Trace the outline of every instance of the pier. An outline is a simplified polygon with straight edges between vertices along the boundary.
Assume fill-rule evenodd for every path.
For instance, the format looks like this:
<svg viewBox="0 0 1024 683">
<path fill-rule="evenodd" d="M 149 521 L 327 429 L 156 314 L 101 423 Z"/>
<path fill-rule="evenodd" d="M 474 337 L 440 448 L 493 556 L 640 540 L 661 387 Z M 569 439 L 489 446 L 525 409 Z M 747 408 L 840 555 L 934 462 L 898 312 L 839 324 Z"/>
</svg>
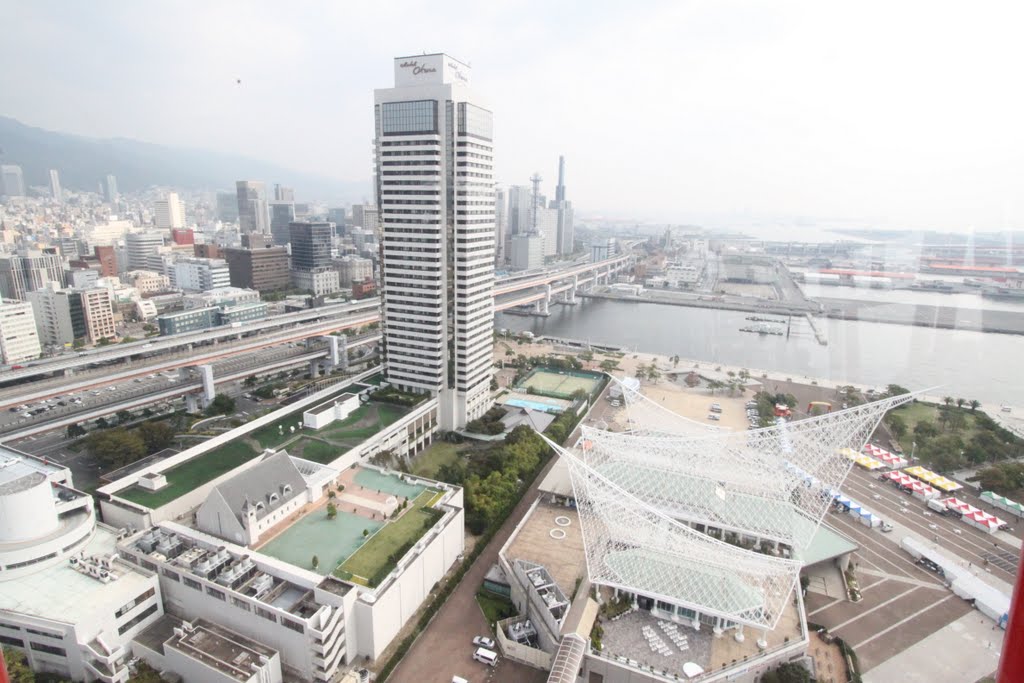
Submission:
<svg viewBox="0 0 1024 683">
<path fill-rule="evenodd" d="M 819 323 L 814 317 L 807 313 L 805 316 L 811 329 L 813 332 L 818 343 L 824 346 L 828 345 L 827 337 L 823 329 L 819 327 Z"/>
</svg>

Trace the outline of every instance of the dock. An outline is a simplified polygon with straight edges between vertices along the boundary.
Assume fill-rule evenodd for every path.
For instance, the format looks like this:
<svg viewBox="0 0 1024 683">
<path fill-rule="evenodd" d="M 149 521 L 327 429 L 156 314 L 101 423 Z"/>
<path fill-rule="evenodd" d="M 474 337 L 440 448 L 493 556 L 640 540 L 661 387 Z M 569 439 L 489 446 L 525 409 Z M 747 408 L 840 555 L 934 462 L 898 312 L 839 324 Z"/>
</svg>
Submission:
<svg viewBox="0 0 1024 683">
<path fill-rule="evenodd" d="M 813 316 L 808 313 L 805 316 L 811 329 L 813 332 L 816 339 L 820 345 L 827 346 L 828 342 L 827 337 L 823 329 L 819 325 L 818 321 Z"/>
</svg>

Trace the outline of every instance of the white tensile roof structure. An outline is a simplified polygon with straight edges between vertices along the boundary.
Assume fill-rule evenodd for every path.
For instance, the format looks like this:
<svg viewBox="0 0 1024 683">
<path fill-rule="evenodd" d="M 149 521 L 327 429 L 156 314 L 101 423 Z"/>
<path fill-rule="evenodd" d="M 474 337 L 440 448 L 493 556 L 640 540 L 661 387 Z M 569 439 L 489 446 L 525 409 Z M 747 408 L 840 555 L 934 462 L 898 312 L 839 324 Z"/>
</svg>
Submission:
<svg viewBox="0 0 1024 683">
<path fill-rule="evenodd" d="M 590 582 L 641 594 L 734 622 L 767 629 L 774 629 L 788 601 L 802 563 L 800 559 L 852 464 L 837 451 L 845 446 L 859 451 L 887 411 L 912 399 L 912 395 L 895 397 L 800 421 L 744 432 L 713 430 L 668 411 L 637 393 L 624 388 L 630 430 L 620 434 L 585 426 L 574 448 L 553 447 L 568 463 L 580 517 Z M 759 539 L 789 552 L 770 554 L 728 543 L 695 529 L 699 526 Z"/>
</svg>

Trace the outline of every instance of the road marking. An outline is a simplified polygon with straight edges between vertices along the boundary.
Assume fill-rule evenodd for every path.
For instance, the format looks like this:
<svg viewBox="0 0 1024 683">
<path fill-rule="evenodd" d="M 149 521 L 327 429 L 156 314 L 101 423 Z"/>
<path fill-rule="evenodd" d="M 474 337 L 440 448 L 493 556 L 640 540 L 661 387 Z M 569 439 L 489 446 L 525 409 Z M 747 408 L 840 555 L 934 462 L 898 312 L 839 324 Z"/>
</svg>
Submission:
<svg viewBox="0 0 1024 683">
<path fill-rule="evenodd" d="M 867 569 L 858 569 L 859 573 L 872 576 L 883 577 L 883 580 L 890 579 L 899 582 L 924 588 L 928 588 L 942 591 L 945 587 L 941 584 L 923 581 L 916 579 L 897 576 Z"/>
<path fill-rule="evenodd" d="M 807 613 L 808 617 L 812 616 L 839 603 L 844 602 L 847 598 L 839 598 L 832 601 L 817 609 Z"/>
<path fill-rule="evenodd" d="M 830 631 L 834 632 L 847 625 L 862 618 L 871 614 L 877 610 L 917 590 L 919 588 L 915 586 L 880 604 L 835 626 L 830 627 Z"/>
<path fill-rule="evenodd" d="M 935 602 L 928 606 L 912 614 L 884 629 L 876 633 L 867 639 L 851 647 L 855 650 L 900 626 L 905 623 L 919 616 L 925 612 L 943 603 L 944 602 L 957 596 L 950 594 L 944 598 Z"/>
</svg>

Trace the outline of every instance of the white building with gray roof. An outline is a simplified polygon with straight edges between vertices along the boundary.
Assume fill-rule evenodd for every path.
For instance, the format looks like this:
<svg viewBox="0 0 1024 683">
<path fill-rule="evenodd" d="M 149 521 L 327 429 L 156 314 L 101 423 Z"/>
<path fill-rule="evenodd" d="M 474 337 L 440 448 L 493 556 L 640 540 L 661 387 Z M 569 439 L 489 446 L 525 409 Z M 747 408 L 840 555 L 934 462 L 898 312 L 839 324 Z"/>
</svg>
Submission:
<svg viewBox="0 0 1024 683">
<path fill-rule="evenodd" d="M 238 544 L 248 546 L 256 544 L 267 531 L 307 504 L 320 500 L 338 471 L 312 462 L 293 458 L 285 451 L 279 451 L 249 469 L 245 470 L 214 488 L 196 512 L 197 527 L 202 531 Z"/>
</svg>

